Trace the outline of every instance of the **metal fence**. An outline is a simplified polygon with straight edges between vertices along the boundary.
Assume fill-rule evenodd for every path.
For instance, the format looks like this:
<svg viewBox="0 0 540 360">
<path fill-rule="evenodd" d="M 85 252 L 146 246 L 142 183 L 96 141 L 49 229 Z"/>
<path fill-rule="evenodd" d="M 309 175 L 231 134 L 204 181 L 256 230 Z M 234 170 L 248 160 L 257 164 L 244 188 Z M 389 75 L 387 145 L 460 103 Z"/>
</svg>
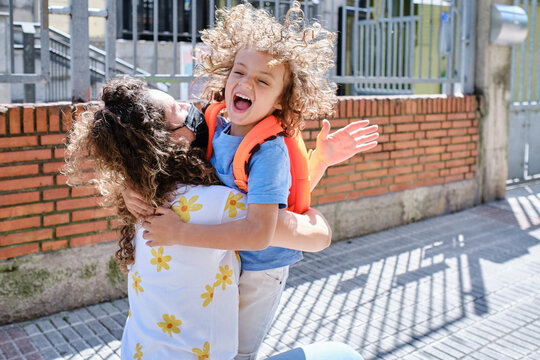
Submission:
<svg viewBox="0 0 540 360">
<path fill-rule="evenodd" d="M 46 90 L 45 101 L 72 99 L 76 101 L 95 97 L 100 86 L 107 78 L 122 73 L 144 78 L 164 88 L 173 88 L 180 83 L 190 83 L 193 79 L 192 73 L 182 66 L 180 49 L 195 48 L 198 43 L 198 30 L 212 25 L 214 21 L 214 9 L 249 1 L 254 7 L 264 8 L 280 19 L 292 5 L 292 0 L 248 1 L 217 0 L 201 1 L 185 0 L 181 2 L 174 0 L 106 0 L 105 9 L 88 9 L 88 0 L 71 0 L 71 5 L 66 7 L 50 7 L 47 0 L 40 0 L 42 12 L 41 24 L 33 24 L 36 42 L 33 50 L 25 53 L 40 54 L 41 71 L 26 69 L 30 74 L 15 71 L 13 64 L 18 58 L 25 63 L 33 62 L 21 56 L 15 56 L 15 52 L 24 50 L 22 42 L 17 42 L 14 35 L 24 24 L 14 22 L 10 13 L 10 27 L 11 71 L 0 76 L 0 82 L 26 82 L 29 90 L 36 83 Z M 339 34 L 335 61 L 337 66 L 329 76 L 340 85 L 340 94 L 455 93 L 473 91 L 475 0 L 311 0 L 300 1 L 307 19 L 316 19 Z M 106 25 L 104 50 L 89 45 L 88 26 L 89 15 L 107 18 Z M 49 27 L 48 13 L 71 16 L 71 31 L 68 35 Z M 172 57 L 166 67 L 163 63 L 165 55 Z M 31 97 L 31 91 L 25 91 L 25 101 Z M 117 38 L 123 38 L 123 45 L 118 47 Z M 168 45 L 167 51 L 159 50 Z M 116 56 L 121 49 L 122 55 Z"/>
</svg>

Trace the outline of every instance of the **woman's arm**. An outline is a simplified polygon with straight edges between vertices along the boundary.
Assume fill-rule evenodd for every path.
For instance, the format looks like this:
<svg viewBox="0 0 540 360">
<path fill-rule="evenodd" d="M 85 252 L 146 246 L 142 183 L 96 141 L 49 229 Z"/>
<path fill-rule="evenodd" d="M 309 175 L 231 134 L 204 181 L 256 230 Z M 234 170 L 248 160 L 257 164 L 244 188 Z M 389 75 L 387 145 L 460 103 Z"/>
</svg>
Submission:
<svg viewBox="0 0 540 360">
<path fill-rule="evenodd" d="M 330 226 L 320 211 L 311 208 L 303 214 L 299 214 L 284 210 L 279 210 L 277 225 L 274 238 L 270 245 L 280 247 L 309 252 L 317 252 L 323 250 L 331 244 L 332 232 Z"/>
</svg>

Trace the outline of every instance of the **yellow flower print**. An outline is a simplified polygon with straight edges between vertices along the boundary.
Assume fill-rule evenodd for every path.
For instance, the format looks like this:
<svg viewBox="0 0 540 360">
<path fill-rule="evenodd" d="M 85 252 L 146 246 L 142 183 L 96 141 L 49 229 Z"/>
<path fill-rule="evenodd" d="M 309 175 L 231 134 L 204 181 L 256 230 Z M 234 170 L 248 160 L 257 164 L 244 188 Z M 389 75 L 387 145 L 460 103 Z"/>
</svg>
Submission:
<svg viewBox="0 0 540 360">
<path fill-rule="evenodd" d="M 198 356 L 198 360 L 210 359 L 210 357 L 209 350 L 210 346 L 209 342 L 205 342 L 202 350 L 198 348 L 193 348 L 192 351 L 196 355 Z"/>
<path fill-rule="evenodd" d="M 163 333 L 168 333 L 172 338 L 172 333 L 178 334 L 182 331 L 177 327 L 182 324 L 182 320 L 177 320 L 174 315 L 163 314 L 163 318 L 164 322 L 158 322 L 157 325 L 162 328 Z"/>
<path fill-rule="evenodd" d="M 229 217 L 234 219 L 237 215 L 237 208 L 241 210 L 246 210 L 246 206 L 245 203 L 239 201 L 244 197 L 241 193 L 236 194 L 235 196 L 233 192 L 230 192 L 226 203 L 225 210 L 229 209 Z"/>
<path fill-rule="evenodd" d="M 214 284 L 214 287 L 218 287 L 220 285 L 222 286 L 222 290 L 225 290 L 227 284 L 232 286 L 232 281 L 231 279 L 233 272 L 232 268 L 231 270 L 228 265 L 225 265 L 225 267 L 219 266 L 220 272 L 221 273 L 216 274 L 216 279 L 217 279 Z"/>
<path fill-rule="evenodd" d="M 197 211 L 203 208 L 203 204 L 195 204 L 199 197 L 200 196 L 194 195 L 196 196 L 191 197 L 188 202 L 185 196 L 181 196 L 179 200 L 177 205 L 173 205 L 172 208 L 181 218 L 186 223 L 190 221 L 190 211 Z"/>
<path fill-rule="evenodd" d="M 143 355 L 142 351 L 142 345 L 139 344 L 141 343 L 137 343 L 135 348 L 136 352 L 133 357 L 135 359 L 141 360 Z"/>
<path fill-rule="evenodd" d="M 203 303 L 203 307 L 205 307 L 213 300 L 214 292 L 214 288 L 208 285 L 205 286 L 205 287 L 207 291 L 206 293 L 201 294 L 200 298 L 205 299 Z"/>
<path fill-rule="evenodd" d="M 138 277 L 138 272 L 134 273 L 136 274 L 132 274 L 132 280 L 133 278 L 132 286 L 137 295 L 139 295 L 139 291 L 142 292 L 144 292 L 144 290 L 142 286 L 140 285 L 141 281 L 141 279 L 139 275 Z"/>
<path fill-rule="evenodd" d="M 168 263 L 167 262 L 171 260 L 171 256 L 165 255 L 167 256 L 163 256 L 163 251 L 164 251 L 163 247 L 160 246 L 157 251 L 153 248 L 152 247 L 151 252 L 154 257 L 154 258 L 150 260 L 151 264 L 153 265 L 157 265 L 157 272 L 160 272 L 162 268 L 169 270 L 170 268 Z"/>
</svg>

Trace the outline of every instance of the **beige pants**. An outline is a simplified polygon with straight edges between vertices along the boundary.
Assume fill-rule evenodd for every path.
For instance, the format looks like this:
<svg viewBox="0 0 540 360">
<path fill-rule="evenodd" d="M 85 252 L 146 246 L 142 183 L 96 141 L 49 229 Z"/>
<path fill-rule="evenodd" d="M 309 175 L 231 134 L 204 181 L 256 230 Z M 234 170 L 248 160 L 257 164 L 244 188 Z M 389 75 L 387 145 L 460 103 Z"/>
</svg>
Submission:
<svg viewBox="0 0 540 360">
<path fill-rule="evenodd" d="M 248 271 L 242 270 L 240 277 L 239 286 L 240 299 L 239 300 L 239 352 L 234 360 L 255 360 L 257 356 L 258 350 L 264 339 L 270 327 L 278 306 L 289 272 L 289 266 L 279 268 L 260 271 Z"/>
</svg>

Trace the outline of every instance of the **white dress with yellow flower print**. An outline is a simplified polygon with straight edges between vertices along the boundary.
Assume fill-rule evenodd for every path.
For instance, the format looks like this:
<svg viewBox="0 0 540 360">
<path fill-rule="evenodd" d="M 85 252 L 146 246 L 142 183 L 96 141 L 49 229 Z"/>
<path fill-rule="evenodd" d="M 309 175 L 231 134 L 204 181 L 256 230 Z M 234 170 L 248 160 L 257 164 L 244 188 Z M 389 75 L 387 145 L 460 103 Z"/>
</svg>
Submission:
<svg viewBox="0 0 540 360">
<path fill-rule="evenodd" d="M 135 239 L 135 262 L 128 275 L 128 291 L 130 310 L 122 338 L 122 359 L 211 359 L 226 360 L 233 359 L 237 352 L 238 336 L 238 281 L 240 270 L 239 258 L 235 252 L 230 251 L 182 246 L 178 245 L 153 248 L 147 246 L 142 236 L 143 228 L 139 227 Z M 184 222 L 200 224 L 218 224 L 246 217 L 246 198 L 239 192 L 223 186 L 180 186 L 178 194 L 172 204 L 172 208 Z"/>
</svg>

